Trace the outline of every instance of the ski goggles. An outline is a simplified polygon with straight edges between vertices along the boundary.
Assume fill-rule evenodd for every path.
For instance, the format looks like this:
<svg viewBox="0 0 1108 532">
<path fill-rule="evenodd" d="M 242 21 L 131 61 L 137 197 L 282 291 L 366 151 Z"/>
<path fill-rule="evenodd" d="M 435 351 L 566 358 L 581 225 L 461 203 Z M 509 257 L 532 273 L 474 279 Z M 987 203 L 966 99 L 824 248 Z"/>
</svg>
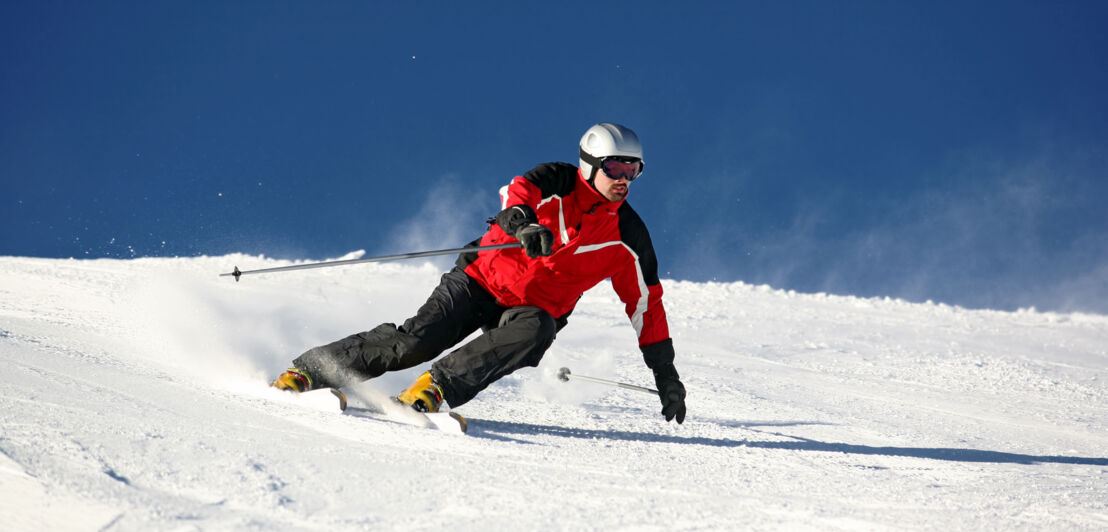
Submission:
<svg viewBox="0 0 1108 532">
<path fill-rule="evenodd" d="M 609 178 L 613 180 L 626 179 L 630 182 L 633 181 L 642 174 L 644 167 L 643 161 L 637 158 L 631 157 L 612 156 L 601 159 L 600 167 Z"/>
</svg>

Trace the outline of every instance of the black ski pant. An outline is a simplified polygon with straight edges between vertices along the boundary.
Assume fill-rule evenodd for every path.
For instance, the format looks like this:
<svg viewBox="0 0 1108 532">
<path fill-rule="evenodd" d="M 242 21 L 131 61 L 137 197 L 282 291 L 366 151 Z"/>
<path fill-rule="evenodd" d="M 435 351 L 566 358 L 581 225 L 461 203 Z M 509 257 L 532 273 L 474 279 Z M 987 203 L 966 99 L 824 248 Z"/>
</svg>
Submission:
<svg viewBox="0 0 1108 532">
<path fill-rule="evenodd" d="M 442 388 L 446 402 L 454 408 L 467 402 L 492 383 L 522 367 L 537 365 L 566 321 L 565 317 L 556 320 L 546 311 L 534 306 L 506 307 L 499 306 L 494 297 L 461 269 L 456 268 L 442 276 L 440 283 L 417 313 L 400 326 L 384 323 L 369 331 L 356 334 L 329 344 L 311 349 L 294 360 L 293 364 L 310 375 L 316 386 L 338 387 L 379 376 L 387 372 L 407 369 L 432 360 L 479 329 L 483 330 L 482 334 L 434 363 L 430 369 L 434 382 Z"/>
</svg>

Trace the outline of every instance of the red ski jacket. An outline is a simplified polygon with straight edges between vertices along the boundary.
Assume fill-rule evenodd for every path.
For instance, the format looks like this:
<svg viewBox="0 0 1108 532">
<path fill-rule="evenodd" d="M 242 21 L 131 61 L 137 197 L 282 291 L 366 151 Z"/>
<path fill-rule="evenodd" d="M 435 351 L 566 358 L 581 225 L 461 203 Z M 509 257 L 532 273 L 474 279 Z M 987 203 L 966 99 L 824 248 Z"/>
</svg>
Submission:
<svg viewBox="0 0 1108 532">
<path fill-rule="evenodd" d="M 556 318 L 568 315 L 583 293 L 605 279 L 610 279 L 638 335 L 640 348 L 670 339 L 662 298 L 663 291 L 658 278 L 656 256 L 645 224 L 626 201 L 609 202 L 586 181 L 575 166 L 564 163 L 548 163 L 537 167 L 501 189 L 502 208 L 525 205 L 535 212 L 538 222 L 550 229 L 554 234 L 553 255 L 531 259 L 518 247 L 467 254 L 469 262 L 459 261 L 467 273 L 505 306 L 527 305 L 540 307 Z M 479 245 L 493 245 L 517 241 L 493 222 Z"/>
</svg>

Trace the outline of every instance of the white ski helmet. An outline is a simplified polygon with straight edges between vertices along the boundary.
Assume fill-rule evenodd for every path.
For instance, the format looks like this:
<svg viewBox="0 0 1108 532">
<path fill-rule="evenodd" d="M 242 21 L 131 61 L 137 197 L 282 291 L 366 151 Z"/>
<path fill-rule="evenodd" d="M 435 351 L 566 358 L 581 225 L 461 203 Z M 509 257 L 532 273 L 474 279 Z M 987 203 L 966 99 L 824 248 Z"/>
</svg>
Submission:
<svg viewBox="0 0 1108 532">
<path fill-rule="evenodd" d="M 643 151 L 641 143 L 635 133 L 630 129 L 621 125 L 610 123 L 599 123 L 589 128 L 581 139 L 580 144 L 580 167 L 582 175 L 591 182 L 594 178 L 603 158 L 613 156 L 628 157 L 643 160 Z"/>
</svg>

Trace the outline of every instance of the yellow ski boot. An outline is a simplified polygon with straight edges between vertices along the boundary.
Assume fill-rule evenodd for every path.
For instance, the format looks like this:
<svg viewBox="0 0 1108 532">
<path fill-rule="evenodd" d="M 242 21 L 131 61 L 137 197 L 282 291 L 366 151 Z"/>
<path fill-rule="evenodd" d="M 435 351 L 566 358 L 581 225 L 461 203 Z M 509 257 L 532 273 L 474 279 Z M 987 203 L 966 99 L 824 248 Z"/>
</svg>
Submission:
<svg viewBox="0 0 1108 532">
<path fill-rule="evenodd" d="M 438 411 L 443 402 L 443 393 L 441 388 L 433 382 L 430 372 L 425 372 L 417 378 L 413 384 L 397 396 L 398 401 L 409 406 L 418 411 L 428 413 L 434 413 Z"/>
<path fill-rule="evenodd" d="M 292 367 L 278 377 L 271 384 L 271 386 L 279 389 L 298 393 L 308 391 L 313 388 L 312 380 L 308 374 L 302 370 Z"/>
</svg>

